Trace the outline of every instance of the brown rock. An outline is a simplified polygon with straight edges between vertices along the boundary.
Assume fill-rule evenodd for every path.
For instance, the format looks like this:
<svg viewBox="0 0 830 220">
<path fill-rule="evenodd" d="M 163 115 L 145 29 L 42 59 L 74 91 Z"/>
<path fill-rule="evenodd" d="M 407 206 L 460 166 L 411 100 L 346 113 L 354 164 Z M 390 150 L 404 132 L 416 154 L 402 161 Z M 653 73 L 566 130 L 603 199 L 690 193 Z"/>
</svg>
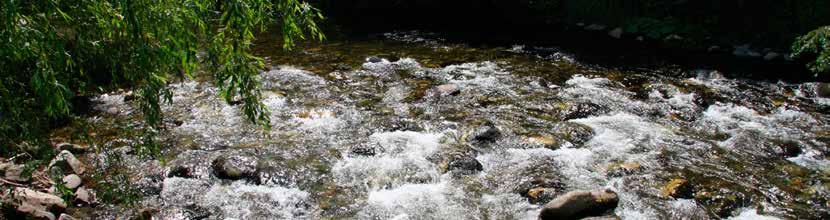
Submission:
<svg viewBox="0 0 830 220">
<path fill-rule="evenodd" d="M 613 191 L 608 188 L 603 190 L 587 191 L 573 191 L 558 197 L 544 206 L 540 213 L 539 218 L 543 220 L 562 219 L 577 219 L 594 216 L 602 216 L 608 213 L 617 207 L 619 200 L 618 195 Z"/>
</svg>

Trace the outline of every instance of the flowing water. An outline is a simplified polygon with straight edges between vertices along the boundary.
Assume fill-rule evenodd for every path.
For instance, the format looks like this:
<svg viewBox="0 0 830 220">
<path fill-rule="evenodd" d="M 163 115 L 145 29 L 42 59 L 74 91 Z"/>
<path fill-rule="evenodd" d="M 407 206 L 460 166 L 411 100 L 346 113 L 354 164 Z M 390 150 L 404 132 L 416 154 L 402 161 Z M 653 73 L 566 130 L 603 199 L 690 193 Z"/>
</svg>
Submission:
<svg viewBox="0 0 830 220">
<path fill-rule="evenodd" d="M 817 83 L 766 82 L 727 78 L 715 70 L 622 70 L 581 63 L 578 57 L 556 49 L 517 45 L 510 47 L 477 47 L 447 42 L 433 35 L 414 32 L 394 32 L 379 39 L 309 44 L 287 54 L 262 45 L 258 51 L 273 67 L 262 74 L 264 104 L 271 110 L 271 130 L 247 123 L 239 105 L 228 105 L 219 97 L 213 83 L 198 79 L 171 84 L 173 104 L 163 106 L 167 129 L 160 133 L 164 156 L 155 160 L 140 157 L 129 146 L 132 139 L 124 130 L 139 113 L 128 92 L 115 92 L 95 98 L 100 115 L 87 119 L 103 133 L 111 132 L 102 145 L 107 155 L 117 155 L 132 186 L 140 190 L 142 199 L 132 207 L 102 204 L 79 215 L 97 218 L 123 218 L 153 211 L 159 219 L 535 219 L 543 203 L 567 191 L 609 188 L 619 193 L 621 201 L 614 213 L 624 219 L 754 219 L 801 218 L 814 219 L 830 217 L 830 130 L 828 126 L 830 99 L 817 97 Z M 664 195 L 665 188 L 674 178 L 689 181 L 693 194 L 675 198 Z M 218 160 L 239 168 L 242 175 L 229 179 L 219 172 Z M 104 156 L 83 158 L 101 167 L 108 165 Z"/>
</svg>

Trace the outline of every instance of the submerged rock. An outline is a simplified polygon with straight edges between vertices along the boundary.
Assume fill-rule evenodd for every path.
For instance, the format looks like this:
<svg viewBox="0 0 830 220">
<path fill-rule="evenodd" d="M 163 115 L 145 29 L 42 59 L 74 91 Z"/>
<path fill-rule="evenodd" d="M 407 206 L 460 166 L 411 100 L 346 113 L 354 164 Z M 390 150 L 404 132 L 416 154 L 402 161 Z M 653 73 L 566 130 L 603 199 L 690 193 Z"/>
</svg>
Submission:
<svg viewBox="0 0 830 220">
<path fill-rule="evenodd" d="M 352 147 L 350 150 L 350 154 L 353 156 L 375 156 L 380 150 L 380 146 L 373 144 L 367 143 L 363 143 Z"/>
<path fill-rule="evenodd" d="M 233 155 L 223 155 L 218 157 L 213 161 L 212 166 L 215 175 L 220 179 L 237 180 L 245 179 L 255 183 L 260 183 L 258 172 L 258 163 L 257 158 L 239 154 L 235 154 Z"/>
<path fill-rule="evenodd" d="M 564 120 L 569 120 L 589 117 L 590 116 L 595 116 L 603 113 L 607 110 L 601 106 L 593 103 L 585 102 L 576 103 L 571 105 L 561 113 Z"/>
<path fill-rule="evenodd" d="M 547 175 L 545 176 L 540 176 L 531 178 L 516 185 L 515 191 L 521 196 L 527 198 L 529 203 L 536 204 L 542 204 L 551 201 L 558 195 L 562 194 L 565 190 L 565 186 L 559 179 L 552 176 Z"/>
<path fill-rule="evenodd" d="M 679 198 L 688 199 L 692 198 L 694 193 L 691 185 L 686 179 L 677 178 L 669 181 L 666 186 L 665 185 L 661 191 L 661 195 L 665 197 Z"/>
<path fill-rule="evenodd" d="M 604 190 L 586 191 L 573 191 L 558 197 L 544 206 L 540 213 L 539 218 L 543 220 L 564 219 L 578 219 L 593 216 L 602 216 L 607 214 L 615 209 L 619 203 L 619 199 L 617 193 L 609 189 Z"/>
<path fill-rule="evenodd" d="M 502 135 L 501 131 L 491 122 L 488 121 L 474 130 L 473 134 L 469 137 L 467 141 L 473 144 L 486 144 L 495 143 Z"/>
<path fill-rule="evenodd" d="M 594 135 L 594 132 L 592 128 L 586 125 L 581 124 L 572 122 L 565 122 L 556 125 L 553 129 L 553 134 L 560 139 L 567 141 L 576 146 L 580 146 L 592 139 Z"/>
<path fill-rule="evenodd" d="M 185 166 L 179 165 L 171 167 L 167 173 L 167 177 L 176 177 L 189 178 L 193 178 L 191 168 Z"/>
<path fill-rule="evenodd" d="M 445 85 L 440 85 L 435 87 L 435 90 L 438 95 L 443 96 L 454 96 L 460 94 L 460 89 L 457 85 L 453 84 L 443 84 Z"/>
<path fill-rule="evenodd" d="M 482 164 L 474 157 L 470 155 L 462 155 L 458 154 L 453 156 L 450 160 L 448 164 L 448 171 L 456 175 L 467 175 L 474 174 L 478 172 L 483 170 Z"/>
</svg>

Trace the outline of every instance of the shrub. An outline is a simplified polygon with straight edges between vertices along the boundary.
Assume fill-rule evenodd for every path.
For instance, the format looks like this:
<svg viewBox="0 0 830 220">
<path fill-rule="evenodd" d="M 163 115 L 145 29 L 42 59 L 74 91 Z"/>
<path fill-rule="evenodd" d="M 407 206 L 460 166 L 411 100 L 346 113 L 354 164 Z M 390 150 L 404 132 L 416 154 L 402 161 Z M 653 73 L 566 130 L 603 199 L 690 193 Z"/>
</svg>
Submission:
<svg viewBox="0 0 830 220">
<path fill-rule="evenodd" d="M 21 140 L 43 137 L 50 124 L 72 115 L 73 98 L 97 92 L 126 87 L 136 90 L 140 108 L 146 122 L 151 126 L 159 125 L 163 116 L 159 104 L 172 101 L 166 85 L 173 77 L 192 76 L 202 61 L 207 63 L 205 70 L 212 74 L 226 101 L 241 101 L 243 112 L 252 121 L 267 126 L 268 117 L 267 110 L 260 102 L 259 83 L 256 76 L 263 66 L 263 60 L 251 54 L 250 49 L 256 32 L 263 32 L 270 27 L 278 27 L 283 37 L 283 48 L 290 49 L 298 39 L 312 38 L 319 39 L 324 38 L 316 23 L 322 16 L 319 11 L 301 0 L 232 0 L 224 1 L 202 0 L 55 0 L 31 1 L 8 0 L 0 2 L 0 75 L 0 145 L 7 149 Z M 206 56 L 202 58 L 196 55 L 206 49 Z"/>
<path fill-rule="evenodd" d="M 810 32 L 803 36 L 797 38 L 792 47 L 793 56 L 801 56 L 807 54 L 812 54 L 817 56 L 816 59 L 808 64 L 809 69 L 816 74 L 827 73 L 830 69 L 830 26 L 824 26 Z"/>
</svg>

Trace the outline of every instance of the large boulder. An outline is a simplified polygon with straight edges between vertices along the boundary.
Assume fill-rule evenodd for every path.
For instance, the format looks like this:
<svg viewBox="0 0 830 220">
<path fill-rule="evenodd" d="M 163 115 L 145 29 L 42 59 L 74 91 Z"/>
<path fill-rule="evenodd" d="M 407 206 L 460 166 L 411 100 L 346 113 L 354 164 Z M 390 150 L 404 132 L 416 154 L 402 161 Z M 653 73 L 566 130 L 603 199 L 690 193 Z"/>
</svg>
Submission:
<svg viewBox="0 0 830 220">
<path fill-rule="evenodd" d="M 579 219 L 594 216 L 602 216 L 607 214 L 615 209 L 619 202 L 618 194 L 608 188 L 603 190 L 587 191 L 573 191 L 558 197 L 544 206 L 540 213 L 539 218 L 543 220 L 566 219 Z"/>
<path fill-rule="evenodd" d="M 0 164 L 0 172 L 4 172 L 3 177 L 7 180 L 18 182 L 27 182 L 31 179 L 30 176 L 23 175 L 24 167 L 23 165 L 19 165 L 12 163 L 4 163 Z"/>
<path fill-rule="evenodd" d="M 67 207 L 66 203 L 59 197 L 51 194 L 40 192 L 27 188 L 18 187 L 12 190 L 9 198 L 4 199 L 6 204 L 11 204 L 17 211 L 38 219 L 48 219 L 53 220 L 57 218 L 53 213 L 53 211 L 62 211 Z"/>
<path fill-rule="evenodd" d="M 214 174 L 217 177 L 221 179 L 234 180 L 240 180 L 244 179 L 254 183 L 259 184 L 260 180 L 258 175 L 259 171 L 258 161 L 255 157 L 242 154 L 232 154 L 230 155 L 223 155 L 218 157 L 213 161 L 212 166 Z"/>
</svg>

